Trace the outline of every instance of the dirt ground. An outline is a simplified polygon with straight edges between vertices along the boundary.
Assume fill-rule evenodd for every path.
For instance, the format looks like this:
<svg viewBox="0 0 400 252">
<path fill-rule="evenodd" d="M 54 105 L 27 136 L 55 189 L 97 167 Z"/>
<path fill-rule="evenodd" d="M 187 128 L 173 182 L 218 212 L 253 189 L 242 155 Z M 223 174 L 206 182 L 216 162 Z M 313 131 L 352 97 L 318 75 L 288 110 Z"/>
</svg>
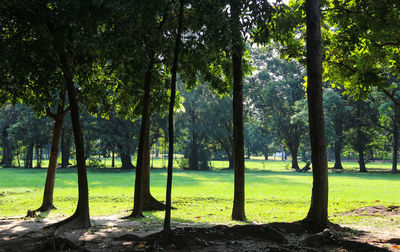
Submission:
<svg viewBox="0 0 400 252">
<path fill-rule="evenodd" d="M 0 219 L 0 251 L 129 251 L 245 251 L 249 252 L 268 251 L 400 251 L 400 226 L 394 226 L 388 227 L 383 225 L 369 226 L 354 225 L 345 227 L 334 225 L 320 233 L 312 233 L 305 224 L 300 222 L 292 223 L 274 223 L 259 225 L 242 225 L 234 226 L 214 225 L 208 227 L 185 223 L 178 224 L 168 242 L 159 233 L 163 227 L 159 224 L 144 225 L 137 221 L 121 219 L 122 216 L 92 217 L 92 225 L 89 229 L 81 230 L 64 230 L 60 229 L 53 231 L 42 229 L 47 225 L 59 221 L 59 219 L 32 219 L 14 218 Z M 372 218 L 395 218 L 400 217 L 400 208 L 396 206 L 374 206 L 357 209 L 350 212 L 343 213 L 343 215 L 366 215 Z"/>
</svg>

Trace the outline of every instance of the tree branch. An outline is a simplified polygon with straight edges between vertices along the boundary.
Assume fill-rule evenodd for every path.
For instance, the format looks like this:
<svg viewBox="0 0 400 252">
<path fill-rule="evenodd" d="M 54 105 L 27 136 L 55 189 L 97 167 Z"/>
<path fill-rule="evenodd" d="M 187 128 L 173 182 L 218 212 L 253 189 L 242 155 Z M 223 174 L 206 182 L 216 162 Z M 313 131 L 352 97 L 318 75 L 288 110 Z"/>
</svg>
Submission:
<svg viewBox="0 0 400 252">
<path fill-rule="evenodd" d="M 382 92 L 385 93 L 386 96 L 391 100 L 392 100 L 392 101 L 397 108 L 400 108 L 400 102 L 395 98 L 393 93 L 391 93 L 385 89 L 382 89 Z"/>
</svg>

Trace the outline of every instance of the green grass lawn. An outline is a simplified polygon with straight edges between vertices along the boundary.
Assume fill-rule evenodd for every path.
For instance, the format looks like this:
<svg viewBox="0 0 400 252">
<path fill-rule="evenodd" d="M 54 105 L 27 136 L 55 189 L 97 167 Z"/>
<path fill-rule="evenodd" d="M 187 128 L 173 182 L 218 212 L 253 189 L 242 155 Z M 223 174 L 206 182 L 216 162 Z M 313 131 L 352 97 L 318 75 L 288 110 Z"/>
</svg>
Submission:
<svg viewBox="0 0 400 252">
<path fill-rule="evenodd" d="M 306 216 L 311 198 L 312 176 L 310 172 L 306 174 L 291 172 L 289 162 L 251 160 L 246 162 L 246 214 L 249 222 L 264 223 L 279 221 L 289 222 L 299 220 Z M 214 223 L 233 224 L 230 219 L 233 195 L 233 171 L 216 169 L 228 166 L 221 161 L 216 163 L 213 171 L 190 171 L 176 170 L 174 174 L 172 202 L 177 209 L 172 211 L 172 216 L 175 222 Z M 331 221 L 342 224 L 367 223 L 375 224 L 371 218 L 360 216 L 346 216 L 339 213 L 366 206 L 379 205 L 400 205 L 399 193 L 400 189 L 400 176 L 387 173 L 375 173 L 361 174 L 353 172 L 357 169 L 357 163 L 344 163 L 346 173 L 329 173 L 329 215 Z M 119 215 L 128 215 L 133 205 L 134 177 L 134 171 L 126 171 L 106 169 L 88 170 L 90 205 L 91 216 Z M 40 206 L 43 192 L 43 187 L 46 175 L 46 169 L 34 169 L 0 168 L 0 217 L 22 216 L 26 214 L 27 209 L 34 209 Z M 74 212 L 77 200 L 77 176 L 74 168 L 59 169 L 56 181 L 54 200 L 57 210 L 51 212 L 49 216 L 68 216 Z M 152 193 L 158 200 L 165 200 L 166 169 L 153 169 L 151 175 Z M 148 217 L 142 221 L 146 222 L 157 222 L 163 218 L 164 212 L 153 212 L 144 214 Z M 390 164 L 369 163 L 367 167 L 390 170 Z M 389 220 L 389 224 L 399 225 L 400 219 Z"/>
</svg>

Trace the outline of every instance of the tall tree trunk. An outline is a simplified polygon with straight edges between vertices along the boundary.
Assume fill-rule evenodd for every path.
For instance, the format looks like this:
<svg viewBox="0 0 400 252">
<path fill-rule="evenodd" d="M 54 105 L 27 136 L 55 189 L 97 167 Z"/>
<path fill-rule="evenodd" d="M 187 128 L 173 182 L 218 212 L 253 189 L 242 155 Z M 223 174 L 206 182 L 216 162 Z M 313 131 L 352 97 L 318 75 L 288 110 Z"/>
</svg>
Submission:
<svg viewBox="0 0 400 252">
<path fill-rule="evenodd" d="M 337 138 L 335 141 L 334 151 L 335 159 L 334 169 L 343 169 L 343 167 L 341 161 L 341 154 L 343 146 L 343 126 L 341 123 L 337 123 L 335 126 L 335 131 Z"/>
<path fill-rule="evenodd" d="M 234 158 L 231 152 L 230 154 L 229 152 L 228 157 L 229 165 L 228 169 L 233 170 L 234 170 Z"/>
<path fill-rule="evenodd" d="M 337 144 L 335 144 L 335 152 L 334 150 L 335 160 L 334 169 L 343 169 L 343 167 L 341 161 L 341 151 L 342 147 Z"/>
<path fill-rule="evenodd" d="M 398 148 L 399 134 L 398 129 L 399 113 L 399 109 L 398 107 L 394 105 L 394 109 L 393 126 L 393 152 L 392 169 L 392 173 L 397 173 L 397 169 L 398 153 Z"/>
<path fill-rule="evenodd" d="M 190 153 L 191 151 L 189 158 L 189 169 L 196 170 L 200 169 L 199 168 L 198 165 L 199 161 L 198 154 L 198 149 L 197 136 L 193 128 L 192 137 L 192 143 Z"/>
<path fill-rule="evenodd" d="M 132 213 L 127 217 L 134 218 L 138 218 L 143 217 L 143 172 L 145 164 L 146 154 L 146 142 L 148 142 L 150 127 L 150 108 L 151 98 L 150 94 L 152 87 L 152 74 L 154 67 L 154 54 L 152 51 L 149 55 L 150 59 L 145 75 L 144 84 L 144 90 L 143 105 L 142 116 L 138 149 L 137 161 L 136 170 L 135 185 L 134 198 L 134 207 Z"/>
<path fill-rule="evenodd" d="M 89 206 L 88 187 L 87 175 L 85 161 L 85 157 L 84 142 L 80 120 L 79 109 L 76 96 L 76 91 L 74 86 L 72 69 L 71 68 L 71 60 L 67 55 L 64 46 L 61 46 L 60 51 L 60 55 L 61 66 L 65 80 L 68 94 L 68 98 L 70 106 L 70 111 L 76 151 L 76 156 L 78 176 L 78 201 L 76 210 L 72 216 L 60 222 L 53 224 L 56 227 L 64 226 L 68 228 L 86 228 L 90 226 Z"/>
<path fill-rule="evenodd" d="M 359 152 L 359 159 L 358 161 L 360 169 L 359 172 L 366 173 L 367 171 L 365 164 L 364 152 L 365 151 L 361 150 Z"/>
<path fill-rule="evenodd" d="M 149 143 L 149 139 L 148 137 L 148 142 L 146 142 L 145 154 L 144 165 L 142 173 L 143 182 L 143 211 L 152 211 L 163 210 L 165 209 L 165 205 L 159 201 L 154 198 L 151 194 L 150 189 L 150 151 L 151 147 Z"/>
<path fill-rule="evenodd" d="M 37 160 L 36 168 L 41 168 L 41 157 L 40 159 L 41 153 L 41 149 L 37 143 L 35 148 L 36 154 L 36 162 Z"/>
<path fill-rule="evenodd" d="M 164 222 L 164 226 L 163 230 L 167 235 L 171 230 L 170 220 L 171 218 L 171 197 L 172 187 L 173 165 L 174 141 L 174 110 L 176 90 L 176 79 L 178 66 L 179 48 L 181 41 L 181 37 L 183 22 L 184 0 L 180 0 L 180 7 L 177 32 L 174 51 L 174 56 L 172 70 L 171 91 L 169 107 L 168 130 L 169 136 L 168 169 L 167 176 L 166 199 L 166 208 Z"/>
<path fill-rule="evenodd" d="M 12 146 L 9 140 L 8 141 L 8 136 L 7 127 L 5 127 L 2 132 L 3 153 L 2 158 L 1 164 L 5 167 L 11 167 L 12 165 L 13 155 L 13 151 Z"/>
<path fill-rule="evenodd" d="M 298 152 L 298 146 L 289 145 L 289 149 L 292 159 L 292 169 L 296 169 L 296 171 L 300 169 L 298 164 L 298 160 L 297 156 Z"/>
<path fill-rule="evenodd" d="M 27 151 L 26 152 L 24 168 L 33 168 L 33 150 L 34 146 L 33 144 L 29 144 L 27 147 Z"/>
<path fill-rule="evenodd" d="M 59 152 L 59 145 L 63 124 L 64 119 L 66 112 L 63 108 L 64 104 L 65 94 L 62 94 L 61 102 L 58 105 L 57 114 L 53 116 L 49 116 L 54 120 L 53 132 L 52 137 L 51 149 L 48 168 L 47 173 L 43 198 L 42 205 L 37 209 L 35 211 L 45 212 L 54 209 L 53 200 L 54 186 L 56 175 L 58 154 Z"/>
<path fill-rule="evenodd" d="M 112 154 L 112 168 L 116 167 L 115 166 L 115 154 L 113 149 Z"/>
<path fill-rule="evenodd" d="M 62 145 L 61 143 L 62 152 L 61 156 L 62 162 L 61 167 L 66 168 L 69 166 L 70 152 L 71 147 L 72 143 L 71 141 L 71 137 L 64 132 L 66 132 L 66 128 L 64 127 L 62 131 Z"/>
<path fill-rule="evenodd" d="M 241 9 L 240 5 L 241 1 L 238 0 L 231 1 L 232 42 L 233 86 L 233 129 L 234 167 L 235 165 L 234 174 L 234 197 L 232 215 L 232 219 L 242 221 L 246 219 L 245 212 L 245 178 L 244 155 L 244 137 L 243 114 L 243 84 L 242 61 L 243 47 L 242 43 L 240 19 Z"/>
<path fill-rule="evenodd" d="M 265 145 L 264 148 L 264 159 L 267 160 L 268 160 L 268 145 Z"/>
<path fill-rule="evenodd" d="M 320 5 L 319 0 L 306 0 L 305 7 L 306 12 L 307 34 L 307 74 L 308 78 L 307 91 L 309 118 L 309 122 L 311 149 L 312 153 L 311 158 L 313 169 L 313 184 L 311 202 L 309 211 L 305 221 L 311 224 L 312 228 L 317 231 L 322 230 L 328 225 L 328 176 L 327 161 L 326 146 L 324 130 L 324 121 L 322 89 L 322 61 L 321 42 L 320 19 Z"/>
</svg>

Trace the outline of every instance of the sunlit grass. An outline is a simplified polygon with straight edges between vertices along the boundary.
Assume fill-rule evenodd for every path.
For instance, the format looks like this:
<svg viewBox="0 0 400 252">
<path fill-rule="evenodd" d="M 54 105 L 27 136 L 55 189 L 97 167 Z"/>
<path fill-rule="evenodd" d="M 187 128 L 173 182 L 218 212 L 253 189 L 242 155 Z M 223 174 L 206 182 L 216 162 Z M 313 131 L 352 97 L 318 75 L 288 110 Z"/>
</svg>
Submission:
<svg viewBox="0 0 400 252">
<path fill-rule="evenodd" d="M 265 223 L 279 221 L 289 222 L 299 220 L 306 216 L 310 204 L 312 181 L 312 173 L 296 173 L 290 170 L 290 162 L 251 160 L 246 160 L 246 215 L 249 222 Z M 215 169 L 211 171 L 190 171 L 176 170 L 174 174 L 172 201 L 175 208 L 172 212 L 172 216 L 175 222 L 211 223 L 220 223 L 231 224 L 230 218 L 233 198 L 233 171 Z M 377 205 L 400 205 L 399 193 L 400 187 L 400 176 L 387 173 L 377 173 L 361 174 L 353 172 L 357 169 L 357 163 L 344 163 L 346 173 L 329 173 L 330 190 L 329 195 L 329 217 L 334 222 L 344 224 L 357 223 L 361 221 L 373 223 L 373 218 L 366 217 L 346 216 L 339 213 L 366 206 Z M 89 182 L 90 210 L 92 216 L 119 215 L 128 215 L 133 206 L 134 171 L 110 170 L 89 170 L 88 175 Z M 43 187 L 46 175 L 46 169 L 11 169 L 1 168 L 0 173 L 0 217 L 21 216 L 26 214 L 27 209 L 34 209 L 40 206 L 43 194 Z M 50 216 L 68 216 L 75 210 L 77 199 L 77 177 L 75 169 L 59 169 L 57 176 L 54 200 L 57 210 L 51 212 Z M 163 201 L 165 197 L 166 169 L 153 169 L 151 178 L 152 192 L 156 198 Z M 149 218 L 142 221 L 158 222 L 164 217 L 164 212 L 145 213 Z M 390 164 L 369 163 L 367 166 L 390 170 Z M 399 225 L 400 220 L 395 218 L 391 223 Z M 220 161 L 216 161 L 216 165 L 224 166 Z"/>
</svg>

